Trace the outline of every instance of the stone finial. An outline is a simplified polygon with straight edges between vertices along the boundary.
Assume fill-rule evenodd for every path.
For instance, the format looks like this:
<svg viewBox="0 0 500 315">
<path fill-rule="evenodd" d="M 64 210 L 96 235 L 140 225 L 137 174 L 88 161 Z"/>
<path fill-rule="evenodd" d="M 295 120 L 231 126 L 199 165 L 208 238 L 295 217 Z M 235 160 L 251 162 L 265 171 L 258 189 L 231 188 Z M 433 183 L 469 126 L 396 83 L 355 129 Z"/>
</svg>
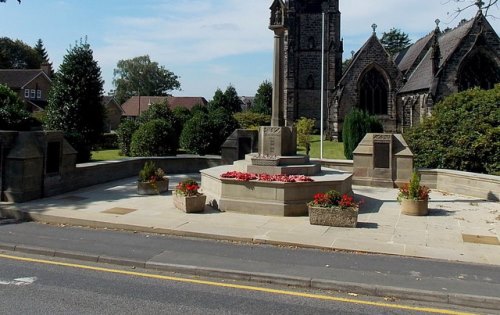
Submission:
<svg viewBox="0 0 500 315">
<path fill-rule="evenodd" d="M 439 25 L 441 21 L 438 19 L 435 20 L 436 26 L 438 29 L 439 27 Z"/>
<path fill-rule="evenodd" d="M 378 26 L 376 25 L 378 24 L 373 23 L 371 26 L 373 30 L 373 34 L 376 34 L 376 30 Z"/>
<path fill-rule="evenodd" d="M 485 3 L 483 1 L 479 0 L 477 0 L 475 4 L 478 6 L 479 10 L 482 10 L 483 6 Z"/>
</svg>

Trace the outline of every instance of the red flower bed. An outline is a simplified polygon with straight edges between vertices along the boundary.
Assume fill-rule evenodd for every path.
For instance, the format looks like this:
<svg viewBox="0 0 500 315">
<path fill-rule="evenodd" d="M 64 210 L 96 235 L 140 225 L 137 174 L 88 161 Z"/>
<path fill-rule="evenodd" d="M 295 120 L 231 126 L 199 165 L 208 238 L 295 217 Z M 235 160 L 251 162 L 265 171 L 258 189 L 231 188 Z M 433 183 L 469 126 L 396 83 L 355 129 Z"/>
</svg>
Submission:
<svg viewBox="0 0 500 315">
<path fill-rule="evenodd" d="M 232 171 L 221 174 L 221 178 L 228 178 L 235 179 L 241 181 L 247 181 L 254 180 L 272 182 L 312 182 L 313 180 L 312 178 L 302 175 L 279 175 L 259 174 L 247 173 L 235 171 Z"/>
</svg>

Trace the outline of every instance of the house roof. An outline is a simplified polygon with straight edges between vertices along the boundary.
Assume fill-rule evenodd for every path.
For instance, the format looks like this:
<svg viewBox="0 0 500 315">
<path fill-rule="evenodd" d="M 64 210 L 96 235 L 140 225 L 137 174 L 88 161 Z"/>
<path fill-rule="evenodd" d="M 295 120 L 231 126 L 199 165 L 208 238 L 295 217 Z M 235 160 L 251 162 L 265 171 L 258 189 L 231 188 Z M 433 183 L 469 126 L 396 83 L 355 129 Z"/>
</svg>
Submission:
<svg viewBox="0 0 500 315">
<path fill-rule="evenodd" d="M 441 54 L 441 59 L 439 65 L 439 70 L 443 67 L 457 49 L 464 38 L 468 35 L 474 24 L 482 14 L 478 13 L 475 18 L 463 23 L 454 29 L 441 34 L 438 39 L 439 46 Z M 428 49 L 423 59 L 410 75 L 407 82 L 399 92 L 403 93 L 431 88 L 434 78 L 432 70 L 432 49 Z"/>
<path fill-rule="evenodd" d="M 21 89 L 34 79 L 41 75 L 45 77 L 51 83 L 51 79 L 40 69 L 0 69 L 0 84 L 6 84 L 9 88 L 14 89 Z"/>
<path fill-rule="evenodd" d="M 124 113 L 124 111 L 122 107 L 117 103 L 115 98 L 113 97 L 115 96 L 103 96 L 102 101 L 102 103 L 105 107 L 109 105 L 117 107 L 122 114 Z"/>
<path fill-rule="evenodd" d="M 170 108 L 173 109 L 177 107 L 183 107 L 188 109 L 192 109 L 195 105 L 201 105 L 205 106 L 209 102 L 203 97 L 186 97 L 164 96 L 134 96 L 121 105 L 125 116 L 134 117 L 139 116 L 139 114 L 148 109 L 151 104 L 160 103 L 164 102 L 166 100 Z"/>
</svg>

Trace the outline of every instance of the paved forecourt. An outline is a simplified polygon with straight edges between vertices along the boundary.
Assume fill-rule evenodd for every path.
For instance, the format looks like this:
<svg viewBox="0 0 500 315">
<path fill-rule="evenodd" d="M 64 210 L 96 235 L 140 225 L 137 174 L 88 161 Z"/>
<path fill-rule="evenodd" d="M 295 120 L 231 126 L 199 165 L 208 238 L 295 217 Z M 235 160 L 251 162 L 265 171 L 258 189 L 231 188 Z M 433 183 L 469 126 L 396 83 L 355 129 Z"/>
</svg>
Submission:
<svg viewBox="0 0 500 315">
<path fill-rule="evenodd" d="M 170 175 L 170 191 L 164 195 L 142 196 L 136 195 L 136 178 L 130 178 L 96 186 L 53 197 L 20 204 L 1 203 L 1 212 L 24 213 L 36 221 L 103 228 L 110 228 L 227 240 L 318 248 L 367 252 L 500 265 L 500 203 L 481 200 L 476 198 L 435 191 L 431 192 L 430 215 L 422 217 L 401 216 L 399 204 L 396 200 L 397 190 L 393 189 L 358 186 L 353 187 L 356 197 L 365 200 L 360 210 L 357 228 L 341 228 L 310 225 L 308 216 L 292 217 L 278 217 L 215 211 L 207 206 L 205 212 L 197 214 L 187 214 L 173 207 L 172 191 L 182 178 L 191 177 L 199 179 L 199 174 Z"/>
</svg>

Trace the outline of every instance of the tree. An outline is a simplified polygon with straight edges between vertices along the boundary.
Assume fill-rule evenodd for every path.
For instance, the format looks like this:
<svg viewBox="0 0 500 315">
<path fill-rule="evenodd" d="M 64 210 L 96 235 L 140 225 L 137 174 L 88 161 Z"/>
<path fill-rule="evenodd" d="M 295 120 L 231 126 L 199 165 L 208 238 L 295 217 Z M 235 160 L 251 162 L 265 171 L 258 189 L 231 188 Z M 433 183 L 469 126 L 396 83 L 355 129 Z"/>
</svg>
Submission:
<svg viewBox="0 0 500 315">
<path fill-rule="evenodd" d="M 180 86 L 179 77 L 156 62 L 151 61 L 149 56 L 145 55 L 125 60 L 118 61 L 117 66 L 114 70 L 114 75 L 113 84 L 115 88 L 115 97 L 120 104 L 124 102 L 132 96 L 136 95 L 159 96 L 168 96 L 170 91 L 175 90 L 180 90 Z"/>
<path fill-rule="evenodd" d="M 500 84 L 489 90 L 481 90 L 477 88 L 450 95 L 434 107 L 432 116 L 425 118 L 423 122 L 417 126 L 406 131 L 404 135 L 415 156 L 415 163 L 417 167 L 434 168 L 440 168 L 500 175 L 500 106 Z"/>
<path fill-rule="evenodd" d="M 208 105 L 209 108 L 219 108 L 217 107 L 223 108 L 233 113 L 241 111 L 242 102 L 239 97 L 235 88 L 230 84 L 223 93 L 219 87 L 216 91 L 212 100 Z"/>
<path fill-rule="evenodd" d="M 47 63 L 50 65 L 50 69 L 52 70 L 52 63 L 49 60 L 49 58 L 43 43 L 42 39 L 38 39 L 38 40 L 35 46 L 34 45 L 34 50 L 36 51 L 39 57 L 40 61 L 41 64 L 46 63 Z M 50 76 L 52 76 L 55 74 L 51 70 Z"/>
<path fill-rule="evenodd" d="M 388 32 L 384 32 L 380 41 L 386 50 L 392 55 L 396 54 L 396 53 L 401 51 L 410 46 L 411 41 L 408 35 L 400 30 L 401 29 L 391 28 Z"/>
<path fill-rule="evenodd" d="M 498 9 L 499 0 L 484 0 L 486 1 L 478 0 L 450 0 L 445 3 L 456 2 L 459 6 L 455 11 L 454 15 L 457 16 L 459 15 L 464 11 L 470 8 L 472 8 L 476 6 L 482 9 L 484 13 L 485 16 L 489 16 L 490 10 L 494 9 Z"/>
<path fill-rule="evenodd" d="M 46 130 L 62 130 L 68 140 L 78 152 L 77 161 L 84 162 L 90 159 L 91 146 L 98 142 L 104 126 L 105 110 L 102 103 L 103 85 L 100 68 L 94 58 L 89 44 L 81 41 L 74 46 L 70 48 L 65 55 L 53 82 L 53 85 L 48 97 L 47 114 L 45 125 Z"/>
<path fill-rule="evenodd" d="M 300 146 L 304 147 L 306 151 L 306 155 L 309 155 L 311 142 L 312 140 L 312 136 L 311 136 L 314 130 L 315 124 L 315 119 L 305 118 L 307 117 L 301 117 L 295 124 L 297 132 L 297 141 Z"/>
<path fill-rule="evenodd" d="M 266 80 L 261 83 L 258 89 L 254 99 L 254 104 L 250 110 L 255 113 L 259 113 L 267 115 L 270 115 L 272 111 L 272 92 L 273 90 L 272 83 Z"/>
<path fill-rule="evenodd" d="M 363 111 L 357 108 L 353 108 L 346 116 L 344 120 L 342 132 L 342 138 L 344 146 L 344 154 L 347 159 L 353 159 L 353 153 L 356 148 L 361 141 L 367 133 L 378 132 L 383 132 L 383 125 L 379 122 L 375 116 L 371 116 L 365 111 Z"/>
<path fill-rule="evenodd" d="M 36 51 L 31 47 L 23 42 L 19 40 L 13 40 L 4 36 L 3 38 L 0 38 L 0 69 L 39 69 L 40 67 L 41 61 Z"/>
<path fill-rule="evenodd" d="M 0 130 L 25 130 L 29 127 L 30 115 L 19 98 L 17 94 L 5 85 L 0 84 Z"/>
</svg>

